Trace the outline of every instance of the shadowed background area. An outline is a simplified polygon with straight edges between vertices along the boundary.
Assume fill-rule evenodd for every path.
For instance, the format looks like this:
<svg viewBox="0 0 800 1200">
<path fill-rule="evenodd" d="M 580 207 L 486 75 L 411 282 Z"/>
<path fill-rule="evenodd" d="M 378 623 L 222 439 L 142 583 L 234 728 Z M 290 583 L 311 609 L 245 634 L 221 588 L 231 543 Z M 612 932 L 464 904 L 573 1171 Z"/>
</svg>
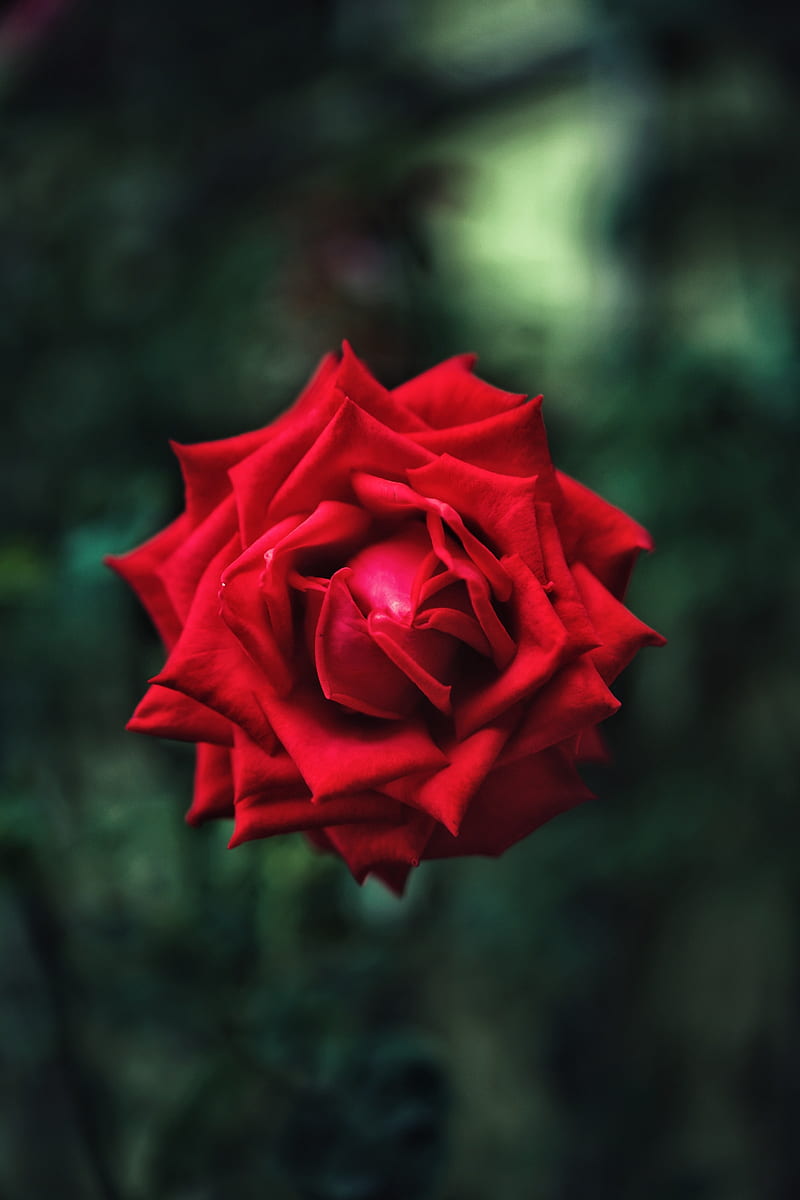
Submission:
<svg viewBox="0 0 800 1200">
<path fill-rule="evenodd" d="M 4 631 L 0 829 L 0 1194 L 7 1200 L 484 1200 L 788 1200 L 800 1194 L 800 1070 L 797 513 L 800 156 L 796 128 L 800 25 L 772 0 L 563 0 L 298 0 L 297 4 L 135 0 L 8 0 L 0 5 L 0 342 L 3 400 L 0 590 Z M 616 687 L 624 708 L 606 727 L 617 763 L 587 776 L 601 799 L 558 818 L 498 862 L 474 860 L 423 865 L 402 904 L 295 837 L 226 850 L 227 828 L 186 829 L 193 751 L 123 733 L 124 722 L 162 658 L 155 635 L 127 590 L 100 563 L 159 529 L 180 507 L 179 472 L 166 444 L 229 436 L 265 423 L 292 400 L 317 360 L 345 337 L 389 386 L 458 351 L 478 351 L 483 376 L 507 389 L 543 393 L 554 460 L 653 531 L 659 552 L 638 565 L 629 603 L 670 645 L 642 655 Z"/>
</svg>

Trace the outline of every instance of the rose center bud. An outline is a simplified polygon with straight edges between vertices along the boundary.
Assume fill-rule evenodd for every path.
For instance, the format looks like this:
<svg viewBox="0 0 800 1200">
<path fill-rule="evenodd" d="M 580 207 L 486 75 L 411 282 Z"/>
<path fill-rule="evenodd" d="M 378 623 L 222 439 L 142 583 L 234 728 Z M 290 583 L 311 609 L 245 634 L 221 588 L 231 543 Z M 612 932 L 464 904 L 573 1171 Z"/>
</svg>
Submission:
<svg viewBox="0 0 800 1200">
<path fill-rule="evenodd" d="M 445 683 L 460 645 L 456 639 L 435 629 L 415 627 L 419 593 L 424 582 L 441 569 L 424 524 L 409 521 L 392 535 L 360 550 L 331 579 L 320 608 L 313 615 L 313 652 L 320 684 L 326 696 L 349 709 L 384 718 L 400 718 L 408 715 L 425 697 L 445 713 L 450 709 L 450 687 Z"/>
<path fill-rule="evenodd" d="M 415 611 L 414 594 L 418 578 L 431 554 L 431 543 L 426 528 L 419 522 L 409 522 L 392 536 L 364 548 L 351 558 L 347 564 L 352 573 L 349 580 L 351 593 L 366 616 L 371 612 L 388 614 L 399 621 L 410 623 Z"/>
</svg>

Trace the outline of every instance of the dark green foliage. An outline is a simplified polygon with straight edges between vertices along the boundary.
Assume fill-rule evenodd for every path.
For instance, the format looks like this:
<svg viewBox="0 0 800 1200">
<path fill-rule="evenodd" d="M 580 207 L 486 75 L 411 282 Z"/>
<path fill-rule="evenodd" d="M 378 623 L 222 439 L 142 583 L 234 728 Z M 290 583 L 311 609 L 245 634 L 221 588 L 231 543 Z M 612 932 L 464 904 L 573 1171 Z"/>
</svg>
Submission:
<svg viewBox="0 0 800 1200">
<path fill-rule="evenodd" d="M 337 1065 L 326 1081 L 303 1089 L 296 1099 L 281 1145 L 283 1166 L 306 1200 L 401 1200 L 408 1196 L 424 1198 L 438 1189 L 446 1105 L 446 1088 L 439 1067 L 424 1047 L 385 1035 L 374 1047 L 362 1041 L 344 1062 Z"/>
</svg>

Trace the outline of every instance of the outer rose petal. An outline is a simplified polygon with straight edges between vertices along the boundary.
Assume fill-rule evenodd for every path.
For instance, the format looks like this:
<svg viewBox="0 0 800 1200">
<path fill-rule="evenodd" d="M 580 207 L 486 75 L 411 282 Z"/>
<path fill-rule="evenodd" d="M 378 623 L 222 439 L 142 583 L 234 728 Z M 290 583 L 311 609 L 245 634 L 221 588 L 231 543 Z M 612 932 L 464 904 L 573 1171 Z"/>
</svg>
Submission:
<svg viewBox="0 0 800 1200">
<path fill-rule="evenodd" d="M 364 792 L 329 798 L 314 804 L 310 792 L 292 761 L 282 748 L 270 756 L 237 729 L 234 762 L 236 785 L 235 826 L 231 847 L 252 839 L 282 833 L 326 827 L 331 831 L 341 826 L 358 825 L 360 838 L 367 829 L 370 845 L 379 847 L 382 853 L 406 861 L 429 835 L 431 823 L 417 815 L 409 814 L 404 806 L 373 792 Z M 337 834 L 337 839 L 342 846 L 348 841 L 348 833 Z"/>
<path fill-rule="evenodd" d="M 541 689 L 526 708 L 519 726 L 504 748 L 499 760 L 500 765 L 526 758 L 582 732 L 614 714 L 620 707 L 619 701 L 612 695 L 592 661 L 593 654 L 586 654 L 563 668 Z"/>
<path fill-rule="evenodd" d="M 342 348 L 342 359 L 336 379 L 336 386 L 342 394 L 355 402 L 360 408 L 392 430 L 404 433 L 423 431 L 428 427 L 426 421 L 420 418 L 411 407 L 407 406 L 397 397 L 397 393 L 389 393 L 372 375 L 363 363 L 357 357 L 346 340 Z"/>
<path fill-rule="evenodd" d="M 348 714 L 324 698 L 316 682 L 299 682 L 289 699 L 273 694 L 263 696 L 269 721 L 317 799 L 378 788 L 385 782 L 418 772 L 432 772 L 446 765 L 447 760 L 435 744 L 423 723 L 413 718 L 403 722 L 384 722 L 355 714 Z"/>
<path fill-rule="evenodd" d="M 611 755 L 602 734 L 596 727 L 590 727 L 578 736 L 576 740 L 576 760 L 583 763 L 593 763 L 601 765 L 609 765 L 611 761 Z"/>
<path fill-rule="evenodd" d="M 526 478 L 535 476 L 539 478 L 539 498 L 549 500 L 558 499 L 558 489 L 551 460 L 541 411 L 542 397 L 538 396 L 519 406 L 488 416 L 481 420 L 447 429 L 439 429 L 416 435 L 414 440 L 427 449 L 451 459 L 458 459 L 508 480 L 509 476 Z"/>
<path fill-rule="evenodd" d="M 212 559 L 201 579 L 184 629 L 162 670 L 151 682 L 176 690 L 211 708 L 242 728 L 255 740 L 268 747 L 274 743 L 274 736 L 259 699 L 265 682 L 219 615 L 218 593 L 221 573 L 238 551 L 238 537 Z"/>
<path fill-rule="evenodd" d="M 581 563 L 575 563 L 573 574 L 588 613 L 603 644 L 592 652 L 592 661 L 604 680 L 611 683 L 629 663 L 638 651 L 647 645 L 659 646 L 665 644 L 665 638 L 642 622 L 629 610 Z"/>
<path fill-rule="evenodd" d="M 261 537 L 266 529 L 276 524 L 269 514 L 274 496 L 291 472 L 313 446 L 322 431 L 333 417 L 343 401 L 343 396 L 333 385 L 331 372 L 326 372 L 324 380 L 314 392 L 314 399 L 298 405 L 291 412 L 292 420 L 282 419 L 274 428 L 272 437 L 261 447 L 230 470 L 229 476 L 236 500 L 242 546 L 246 546 Z"/>
<path fill-rule="evenodd" d="M 555 611 L 576 640 L 583 640 L 585 649 L 590 649 L 599 644 L 600 639 L 590 619 L 564 555 L 564 549 L 561 542 L 550 505 L 536 502 L 536 517 L 545 571 L 547 575 L 549 592 Z"/>
<path fill-rule="evenodd" d="M 457 838 L 437 825 L 423 857 L 431 858 L 467 855 L 499 855 L 557 814 L 594 797 L 576 773 L 571 759 L 561 747 L 553 747 L 532 757 L 496 769 L 487 778 L 469 806 Z"/>
<path fill-rule="evenodd" d="M 387 888 L 399 898 L 403 895 L 407 881 L 412 869 L 410 865 L 398 863 L 380 863 L 372 867 L 370 875 L 381 880 Z"/>
<path fill-rule="evenodd" d="M 135 549 L 122 556 L 106 556 L 105 563 L 119 574 L 135 592 L 144 606 L 168 649 L 175 644 L 181 630 L 181 623 L 158 573 L 164 561 L 183 543 L 190 527 L 189 517 L 184 513 L 159 533 Z"/>
<path fill-rule="evenodd" d="M 195 782 L 193 803 L 186 815 L 186 822 L 197 826 L 207 820 L 233 816 L 233 791 L 230 758 L 230 752 L 227 747 L 198 743 L 196 755 Z"/>
<path fill-rule="evenodd" d="M 270 436 L 268 427 L 227 439 L 202 443 L 186 444 L 171 441 L 170 445 L 179 462 L 184 482 L 186 513 L 192 526 L 200 524 L 230 495 L 229 469 L 260 446 Z"/>
<path fill-rule="evenodd" d="M 653 541 L 648 532 L 634 520 L 583 485 L 561 472 L 556 472 L 564 500 L 558 512 L 558 524 L 569 562 L 582 561 L 618 599 L 624 595 L 635 562 L 641 550 L 652 551 Z"/>
<path fill-rule="evenodd" d="M 126 726 L 129 730 L 161 737 L 197 742 L 205 742 L 228 746 L 233 744 L 233 728 L 225 718 L 204 705 L 172 689 L 153 684 L 148 689 Z"/>
<path fill-rule="evenodd" d="M 398 897 L 402 896 L 409 875 L 412 869 L 410 865 L 399 863 L 380 863 L 373 866 L 370 874 L 379 879 Z M 307 832 L 308 841 L 319 850 L 340 857 L 339 852 L 328 837 L 324 829 L 312 829 Z"/>
<path fill-rule="evenodd" d="M 433 429 L 449 429 L 460 424 L 471 424 L 506 410 L 517 407 L 525 401 L 526 395 L 506 392 L 489 384 L 472 374 L 476 355 L 462 355 L 445 361 L 395 389 L 392 394 L 395 399 L 419 415 Z"/>
<path fill-rule="evenodd" d="M 303 799 L 277 798 L 270 801 L 252 796 L 235 805 L 235 828 L 228 847 L 233 848 L 250 840 L 300 831 L 307 832 L 321 830 L 328 827 L 343 830 L 352 827 L 361 830 L 368 828 L 373 831 L 385 823 L 386 831 L 393 830 L 392 812 L 383 805 L 376 805 L 375 794 L 367 793 L 353 796 L 332 798 L 317 805 Z"/>
<path fill-rule="evenodd" d="M 233 537 L 236 531 L 235 508 L 232 496 L 228 496 L 225 501 L 194 529 L 187 536 L 183 543 L 164 561 L 159 570 L 159 577 L 181 622 L 186 622 L 199 582 L 209 562 Z"/>
<path fill-rule="evenodd" d="M 283 747 L 276 740 L 269 752 L 252 740 L 240 727 L 234 726 L 234 752 L 232 756 L 235 801 L 237 806 L 245 802 L 258 803 L 267 803 L 275 799 L 301 800 L 305 803 L 311 803 L 311 794 L 296 766 Z"/>
<path fill-rule="evenodd" d="M 375 794 L 375 809 L 377 814 L 391 813 L 394 819 L 390 825 L 381 820 L 358 825 L 352 824 L 327 825 L 325 831 L 331 844 L 345 860 L 355 879 L 360 883 L 373 870 L 388 863 L 412 866 L 418 865 L 436 823 L 424 813 L 401 805 L 395 805 L 385 797 Z"/>
<path fill-rule="evenodd" d="M 449 761 L 445 769 L 426 777 L 411 777 L 382 785 L 382 790 L 392 797 L 419 808 L 433 817 L 454 835 L 458 834 L 464 815 L 470 802 L 492 768 L 519 717 L 519 707 L 505 713 L 494 723 L 461 740 L 454 734 L 444 743 L 443 748 Z"/>
<path fill-rule="evenodd" d="M 279 489 L 269 508 L 270 521 L 274 523 L 296 512 L 308 512 L 323 500 L 340 500 L 352 503 L 354 498 L 350 476 L 359 471 L 375 474 L 391 473 L 400 476 L 406 468 L 422 465 L 432 456 L 403 434 L 395 433 L 343 396 L 340 407 L 314 445 L 300 461 Z"/>
</svg>

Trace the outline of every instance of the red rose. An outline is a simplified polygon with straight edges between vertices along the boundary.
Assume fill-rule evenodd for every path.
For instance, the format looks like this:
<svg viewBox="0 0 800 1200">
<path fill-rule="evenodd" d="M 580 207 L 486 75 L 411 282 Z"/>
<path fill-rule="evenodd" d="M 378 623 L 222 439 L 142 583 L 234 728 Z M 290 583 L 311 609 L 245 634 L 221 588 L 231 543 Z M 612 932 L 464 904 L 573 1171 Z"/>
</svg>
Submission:
<svg viewBox="0 0 800 1200">
<path fill-rule="evenodd" d="M 620 706 L 607 687 L 641 646 L 664 642 L 621 603 L 634 560 L 652 541 L 639 524 L 551 466 L 539 401 L 498 390 L 472 375 L 472 357 L 455 357 L 388 393 L 345 344 L 342 358 L 327 357 L 293 408 L 265 429 L 220 441 L 176 448 L 186 485 L 186 511 L 147 544 L 109 563 L 136 589 L 170 651 L 128 726 L 136 731 L 197 742 L 196 784 L 188 821 L 234 817 L 232 843 L 301 829 L 318 846 L 341 855 L 358 881 L 373 872 L 397 892 L 420 859 L 465 854 L 498 855 L 552 816 L 591 796 L 576 770 L 577 762 L 603 754 L 596 726 Z"/>
</svg>

